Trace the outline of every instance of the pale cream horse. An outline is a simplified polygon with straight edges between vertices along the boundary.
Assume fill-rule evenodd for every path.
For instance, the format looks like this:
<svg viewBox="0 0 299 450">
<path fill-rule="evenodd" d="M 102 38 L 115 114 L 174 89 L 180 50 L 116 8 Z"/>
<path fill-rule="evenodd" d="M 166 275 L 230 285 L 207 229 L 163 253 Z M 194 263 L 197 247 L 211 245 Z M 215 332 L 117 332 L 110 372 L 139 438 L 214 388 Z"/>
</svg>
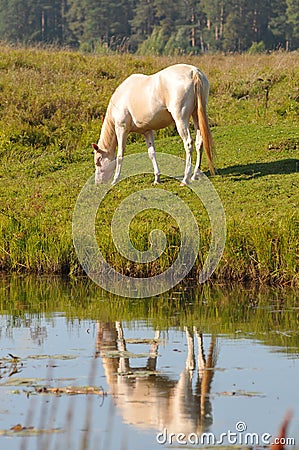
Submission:
<svg viewBox="0 0 299 450">
<path fill-rule="evenodd" d="M 182 432 L 186 434 L 195 433 L 199 435 L 205 431 L 212 422 L 212 409 L 209 395 L 215 366 L 216 358 L 215 337 L 211 339 L 208 357 L 205 357 L 202 334 L 195 329 L 191 331 L 185 327 L 187 341 L 187 356 L 185 366 L 180 375 L 179 379 L 157 370 L 158 347 L 160 342 L 160 335 L 157 331 L 154 339 L 145 341 L 151 346 L 146 365 L 136 368 L 136 358 L 134 366 L 130 363 L 131 354 L 127 350 L 127 344 L 133 344 L 132 340 L 126 341 L 121 323 L 115 323 L 98 323 L 97 342 L 97 355 L 101 357 L 107 382 L 116 405 L 122 416 L 124 422 L 139 428 L 160 431 L 167 429 L 167 433 L 176 434 Z M 198 346 L 197 371 L 196 386 L 193 386 L 192 381 L 196 366 L 194 340 L 196 335 Z M 137 340 L 136 344 L 142 343 Z"/>
<path fill-rule="evenodd" d="M 209 92 L 209 83 L 205 75 L 197 68 L 191 65 L 177 64 L 164 69 L 152 75 L 134 74 L 128 77 L 115 91 L 111 97 L 103 124 L 98 144 L 92 144 L 95 152 L 94 158 L 96 171 L 95 176 L 95 184 L 107 183 L 116 169 L 112 183 L 116 183 L 119 179 L 128 133 L 135 132 L 144 135 L 148 150 L 148 155 L 152 162 L 155 176 L 155 184 L 160 182 L 160 173 L 156 157 L 153 131 L 164 128 L 174 123 L 180 136 L 183 141 L 186 154 L 186 163 L 182 185 L 187 184 L 192 174 L 192 139 L 189 128 L 189 123 L 192 115 L 196 132 L 196 149 L 197 155 L 194 173 L 192 179 L 198 179 L 202 155 L 202 145 L 206 153 L 211 174 L 215 173 L 213 160 L 214 148 L 206 110 Z M 116 146 L 118 148 L 116 156 Z"/>
</svg>

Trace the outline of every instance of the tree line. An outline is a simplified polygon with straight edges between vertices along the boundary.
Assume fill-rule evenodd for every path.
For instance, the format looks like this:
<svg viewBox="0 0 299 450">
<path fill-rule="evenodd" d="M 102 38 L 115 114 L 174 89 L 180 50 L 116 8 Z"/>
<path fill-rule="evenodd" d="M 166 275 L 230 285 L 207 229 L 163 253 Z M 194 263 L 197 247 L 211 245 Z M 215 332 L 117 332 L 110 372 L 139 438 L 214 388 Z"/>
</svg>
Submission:
<svg viewBox="0 0 299 450">
<path fill-rule="evenodd" d="M 213 0 L 59 0 L 0 0 L 0 40 L 13 43 L 32 44 L 48 44 L 71 47 L 86 51 L 126 51 L 142 54 L 194 54 L 219 51 L 230 52 L 256 52 L 279 49 L 292 50 L 299 48 L 299 0 Z"/>
</svg>

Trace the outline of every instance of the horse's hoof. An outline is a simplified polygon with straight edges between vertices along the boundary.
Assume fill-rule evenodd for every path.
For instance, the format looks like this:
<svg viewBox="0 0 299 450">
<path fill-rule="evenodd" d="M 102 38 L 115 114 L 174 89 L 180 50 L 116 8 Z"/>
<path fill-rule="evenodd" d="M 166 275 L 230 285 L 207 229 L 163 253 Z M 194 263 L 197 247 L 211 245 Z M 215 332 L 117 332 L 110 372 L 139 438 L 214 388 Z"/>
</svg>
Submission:
<svg viewBox="0 0 299 450">
<path fill-rule="evenodd" d="M 181 187 L 185 187 L 187 184 L 185 182 L 181 182 L 180 185 Z"/>
<path fill-rule="evenodd" d="M 203 176 L 203 172 L 199 169 L 191 178 L 191 181 L 197 181 Z"/>
</svg>

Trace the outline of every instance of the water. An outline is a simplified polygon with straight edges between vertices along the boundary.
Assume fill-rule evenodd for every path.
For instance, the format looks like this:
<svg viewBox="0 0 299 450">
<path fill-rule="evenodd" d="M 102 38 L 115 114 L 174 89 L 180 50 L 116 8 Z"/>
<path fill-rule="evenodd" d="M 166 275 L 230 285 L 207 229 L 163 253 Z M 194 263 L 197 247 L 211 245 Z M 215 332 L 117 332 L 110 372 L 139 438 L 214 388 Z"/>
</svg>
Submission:
<svg viewBox="0 0 299 450">
<path fill-rule="evenodd" d="M 275 290 L 261 292 L 256 290 L 209 288 L 188 290 L 178 289 L 158 298 L 136 301 L 113 298 L 87 281 L 71 283 L 53 279 L 14 278 L 1 280 L 0 341 L 0 449 L 36 449 L 147 450 L 169 448 L 197 448 L 204 444 L 232 446 L 265 445 L 271 443 L 287 411 L 291 409 L 293 413 L 288 433 L 294 444 L 299 443 L 298 340 L 298 299 L 295 291 Z M 93 394 L 82 393 L 82 388 L 88 385 L 98 389 Z M 74 392 L 80 390 L 81 394 L 69 395 L 62 389 L 71 386 Z M 59 393 L 52 392 L 51 388 L 61 388 Z"/>
</svg>

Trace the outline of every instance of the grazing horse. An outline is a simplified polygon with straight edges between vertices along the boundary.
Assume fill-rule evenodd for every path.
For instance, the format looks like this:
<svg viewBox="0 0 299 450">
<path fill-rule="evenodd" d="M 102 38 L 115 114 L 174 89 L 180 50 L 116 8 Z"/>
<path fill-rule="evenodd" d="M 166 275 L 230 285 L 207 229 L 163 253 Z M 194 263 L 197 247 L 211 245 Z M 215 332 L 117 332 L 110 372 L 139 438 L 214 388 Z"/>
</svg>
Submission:
<svg viewBox="0 0 299 450">
<path fill-rule="evenodd" d="M 115 170 L 112 184 L 116 183 L 119 179 L 128 133 L 135 132 L 144 135 L 148 150 L 148 155 L 152 162 L 155 176 L 155 184 L 160 182 L 160 173 L 156 158 L 153 131 L 164 128 L 175 123 L 178 132 L 183 141 L 186 154 L 186 163 L 182 185 L 187 184 L 191 176 L 192 168 L 192 140 L 189 128 L 190 117 L 192 116 L 196 132 L 196 149 L 197 155 L 195 168 L 192 180 L 198 179 L 200 168 L 203 146 L 206 153 L 211 174 L 215 173 L 213 158 L 214 148 L 206 111 L 209 92 L 209 83 L 205 75 L 197 68 L 191 65 L 177 64 L 164 69 L 152 75 L 134 74 L 128 77 L 115 91 L 111 97 L 103 124 L 98 144 L 92 144 L 94 151 L 95 171 L 95 184 L 107 183 Z M 118 148 L 116 156 L 116 145 Z"/>
<path fill-rule="evenodd" d="M 187 342 L 187 356 L 185 365 L 180 374 L 178 380 L 157 368 L 158 351 L 160 332 L 156 331 L 155 338 L 148 342 L 150 349 L 146 363 L 140 367 L 136 367 L 136 361 L 131 365 L 130 359 L 134 354 L 127 351 L 127 343 L 138 344 L 143 341 L 132 342 L 125 339 L 123 328 L 121 322 L 109 323 L 102 323 L 98 322 L 96 354 L 101 358 L 110 392 L 118 409 L 121 413 L 124 422 L 139 428 L 143 428 L 159 430 L 167 429 L 168 433 L 202 433 L 212 424 L 212 407 L 210 399 L 210 392 L 216 361 L 217 351 L 215 337 L 211 338 L 208 355 L 206 358 L 203 346 L 203 335 L 195 329 L 191 330 L 185 327 Z M 195 358 L 195 336 L 198 344 L 198 358 Z M 194 381 L 194 372 L 198 373 Z"/>
</svg>

